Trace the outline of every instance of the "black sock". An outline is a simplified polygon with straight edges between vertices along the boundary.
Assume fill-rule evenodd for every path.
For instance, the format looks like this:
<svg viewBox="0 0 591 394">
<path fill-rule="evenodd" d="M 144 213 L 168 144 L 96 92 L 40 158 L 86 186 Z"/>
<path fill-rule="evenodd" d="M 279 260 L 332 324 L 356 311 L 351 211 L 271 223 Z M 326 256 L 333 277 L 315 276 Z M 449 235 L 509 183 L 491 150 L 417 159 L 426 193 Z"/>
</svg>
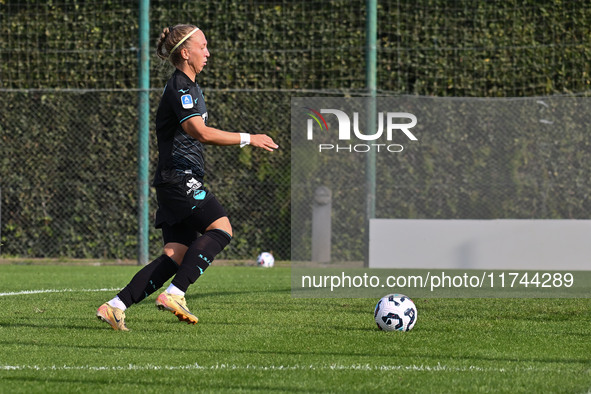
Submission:
<svg viewBox="0 0 591 394">
<path fill-rule="evenodd" d="M 119 292 L 118 297 L 128 307 L 139 302 L 157 290 L 169 279 L 177 272 L 179 267 L 173 259 L 163 254 L 138 271 L 126 287 Z"/>
<path fill-rule="evenodd" d="M 174 285 L 182 291 L 186 292 L 189 286 L 195 282 L 211 264 L 216 255 L 220 253 L 231 240 L 231 236 L 224 231 L 217 229 L 207 231 L 195 240 L 190 246 L 185 255 L 181 265 L 171 284 Z"/>
</svg>

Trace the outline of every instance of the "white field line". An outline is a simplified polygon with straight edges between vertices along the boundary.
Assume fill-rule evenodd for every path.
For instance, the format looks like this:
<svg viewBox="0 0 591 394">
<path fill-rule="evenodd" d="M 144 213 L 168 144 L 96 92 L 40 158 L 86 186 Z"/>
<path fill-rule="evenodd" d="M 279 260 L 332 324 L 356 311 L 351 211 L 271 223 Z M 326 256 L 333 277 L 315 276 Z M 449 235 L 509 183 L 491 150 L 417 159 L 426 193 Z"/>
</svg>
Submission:
<svg viewBox="0 0 591 394">
<path fill-rule="evenodd" d="M 174 366 L 170 365 L 158 365 L 148 364 L 144 365 L 100 366 L 83 365 L 79 366 L 57 365 L 42 366 L 36 365 L 0 365 L 0 371 L 67 371 L 71 370 L 78 371 L 161 371 L 193 370 L 204 371 L 231 370 L 286 371 L 376 371 L 436 372 L 495 372 L 499 373 L 556 371 L 554 369 L 527 367 L 503 368 L 495 368 L 472 366 L 460 367 L 448 366 L 440 364 L 434 365 L 379 365 L 361 364 L 345 365 L 339 364 L 311 365 L 259 365 L 249 364 L 245 365 L 225 364 L 217 364 L 208 366 L 196 364 Z"/>
<path fill-rule="evenodd" d="M 0 297 L 8 296 L 27 295 L 33 294 L 52 293 L 56 293 L 79 292 L 100 292 L 117 291 L 121 288 L 112 288 L 90 289 L 75 289 L 67 288 L 65 289 L 51 289 L 31 290 L 27 290 L 11 292 L 4 292 L 0 293 Z"/>
</svg>

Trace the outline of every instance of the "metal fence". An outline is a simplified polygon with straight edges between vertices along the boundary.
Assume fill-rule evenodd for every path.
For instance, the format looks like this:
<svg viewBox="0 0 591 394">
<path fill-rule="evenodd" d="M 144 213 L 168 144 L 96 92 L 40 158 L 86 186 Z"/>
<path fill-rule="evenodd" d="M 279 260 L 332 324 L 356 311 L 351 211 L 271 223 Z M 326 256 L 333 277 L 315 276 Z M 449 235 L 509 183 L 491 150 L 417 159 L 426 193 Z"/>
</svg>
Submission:
<svg viewBox="0 0 591 394">
<path fill-rule="evenodd" d="M 366 115 L 368 98 L 296 98 L 292 100 L 292 200 L 292 259 L 309 262 L 313 247 L 313 206 L 317 206 L 315 193 L 320 186 L 331 190 L 332 228 L 332 261 L 363 261 L 366 242 L 367 171 L 366 161 L 371 150 L 376 156 L 375 176 L 377 180 L 375 218 L 384 219 L 589 219 L 591 210 L 591 136 L 587 130 L 591 120 L 591 98 L 559 96 L 530 98 L 450 98 L 415 96 L 395 97 L 377 97 L 377 110 L 383 126 L 375 140 L 368 138 Z M 414 114 L 418 122 L 409 130 L 417 140 L 410 140 L 400 129 L 388 127 L 388 113 Z M 340 139 L 342 121 L 331 112 L 335 108 L 350 118 L 348 138 Z M 326 124 L 313 122 L 310 108 L 323 113 Z M 391 254 L 395 259 L 397 239 L 392 234 Z M 398 114 L 392 123 L 408 124 L 409 119 L 400 119 Z M 366 139 L 357 138 L 354 130 L 360 130 Z"/>
<path fill-rule="evenodd" d="M 3 256 L 135 258 L 137 251 L 137 153 L 138 7 L 137 2 L 61 0 L 47 1 L 0 1 L 0 183 L 1 196 L 0 251 Z M 365 1 L 301 1 L 272 0 L 196 2 L 154 0 L 150 2 L 150 38 L 155 41 L 163 27 L 178 23 L 196 23 L 206 31 L 212 54 L 208 67 L 199 80 L 205 91 L 211 124 L 227 130 L 269 133 L 283 148 L 271 154 L 251 148 L 207 147 L 207 181 L 229 211 L 236 237 L 219 258 L 253 258 L 260 250 L 272 250 L 279 259 L 290 258 L 290 96 L 359 95 L 365 93 Z M 554 2 L 550 8 L 541 2 L 438 0 L 407 2 L 379 0 L 377 35 L 377 91 L 392 96 L 521 97 L 571 93 L 589 96 L 591 65 L 590 3 L 573 0 Z M 492 152 L 501 167 L 463 178 L 466 163 L 477 169 L 490 134 L 472 135 L 460 160 L 457 152 L 436 151 L 449 156 L 446 167 L 435 167 L 425 150 L 407 155 L 408 163 L 378 161 L 377 216 L 426 217 L 427 196 L 452 189 L 449 177 L 482 182 L 477 176 L 509 177 L 523 174 L 503 172 L 503 164 L 517 155 L 534 170 L 545 169 L 531 185 L 531 202 L 541 217 L 555 217 L 556 207 L 545 203 L 547 196 L 563 188 L 551 164 L 564 161 L 583 174 L 574 178 L 580 188 L 568 191 L 572 213 L 561 211 L 560 217 L 580 217 L 589 204 L 580 180 L 586 175 L 573 150 L 567 152 L 548 135 L 531 135 L 511 152 L 497 144 Z M 463 192 L 439 201 L 441 212 L 463 217 L 492 217 L 503 186 L 476 195 L 458 183 Z M 171 70 L 152 54 L 150 106 L 154 112 L 163 83 Z M 361 222 L 339 221 L 337 227 L 353 229 L 351 237 L 339 236 L 339 241 L 355 245 L 360 237 L 355 232 Z M 389 204 L 391 197 L 409 196 L 415 193 L 415 203 L 403 206 Z M 160 234 L 150 229 L 150 253 L 160 253 Z M 340 249 L 339 259 L 358 259 L 360 254 Z M 152 134 L 150 168 L 155 169 L 156 140 Z M 570 143 L 588 150 L 587 141 L 578 134 Z M 309 221 L 309 206 L 298 220 L 303 225 Z M 306 173 L 310 182 L 327 175 Z M 150 212 L 154 213 L 155 199 L 151 189 Z M 361 191 L 347 196 L 363 199 Z M 394 179 L 388 171 L 396 171 L 401 177 Z"/>
<path fill-rule="evenodd" d="M 2 256 L 102 258 L 135 258 L 137 251 L 137 91 L 96 90 L 48 91 L 0 91 L 0 102 L 4 110 L 0 112 L 0 186 L 2 190 Z M 272 250 L 278 258 L 289 258 L 289 94 L 279 92 L 205 92 L 211 124 L 225 129 L 269 133 L 284 149 L 270 153 L 250 147 L 243 148 L 207 146 L 206 151 L 206 184 L 220 199 L 228 211 L 236 237 L 220 258 L 254 259 L 261 250 Z M 162 247 L 159 231 L 151 229 L 151 253 L 158 253 Z M 155 135 L 151 137 L 151 171 L 155 170 L 157 149 Z M 151 108 L 156 109 L 160 94 L 160 89 L 151 92 Z M 150 212 L 154 212 L 156 206 L 153 189 L 150 198 Z"/>
</svg>

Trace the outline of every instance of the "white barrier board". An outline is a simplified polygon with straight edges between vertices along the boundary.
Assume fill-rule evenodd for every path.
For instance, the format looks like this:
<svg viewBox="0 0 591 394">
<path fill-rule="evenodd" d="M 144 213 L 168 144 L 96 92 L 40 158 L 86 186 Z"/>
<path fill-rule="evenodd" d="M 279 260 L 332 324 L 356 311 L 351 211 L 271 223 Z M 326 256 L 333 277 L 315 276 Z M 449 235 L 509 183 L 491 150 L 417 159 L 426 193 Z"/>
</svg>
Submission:
<svg viewBox="0 0 591 394">
<path fill-rule="evenodd" d="M 591 220 L 531 220 L 513 219 L 481 220 L 371 219 L 370 224 L 369 251 L 369 268 L 489 269 L 540 270 L 591 270 Z"/>
</svg>

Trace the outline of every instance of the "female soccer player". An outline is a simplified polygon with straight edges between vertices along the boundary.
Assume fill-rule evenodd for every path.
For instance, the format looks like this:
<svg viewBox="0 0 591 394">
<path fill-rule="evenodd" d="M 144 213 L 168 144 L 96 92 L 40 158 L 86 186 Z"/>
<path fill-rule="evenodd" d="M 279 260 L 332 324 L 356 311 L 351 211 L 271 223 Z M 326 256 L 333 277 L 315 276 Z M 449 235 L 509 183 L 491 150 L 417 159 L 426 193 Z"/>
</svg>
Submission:
<svg viewBox="0 0 591 394">
<path fill-rule="evenodd" d="M 272 151 L 278 147 L 268 135 L 226 132 L 207 125 L 208 114 L 201 89 L 194 79 L 206 65 L 210 55 L 204 33 L 194 25 L 177 25 L 163 30 L 157 45 L 157 54 L 161 59 L 169 61 L 177 68 L 166 84 L 156 115 L 156 129 L 158 142 L 159 160 L 153 183 L 156 189 L 158 204 L 155 226 L 162 229 L 164 253 L 139 271 L 115 297 L 98 308 L 97 317 L 111 325 L 114 330 L 128 331 L 125 322 L 125 310 L 132 305 L 139 302 L 157 290 L 168 280 L 174 276 L 168 288 L 156 298 L 156 307 L 173 312 L 180 320 L 195 325 L 199 319 L 188 310 L 184 296 L 189 286 L 193 284 L 232 239 L 232 228 L 224 209 L 213 194 L 203 186 L 204 172 L 203 144 L 222 145 L 250 145 Z"/>
</svg>

